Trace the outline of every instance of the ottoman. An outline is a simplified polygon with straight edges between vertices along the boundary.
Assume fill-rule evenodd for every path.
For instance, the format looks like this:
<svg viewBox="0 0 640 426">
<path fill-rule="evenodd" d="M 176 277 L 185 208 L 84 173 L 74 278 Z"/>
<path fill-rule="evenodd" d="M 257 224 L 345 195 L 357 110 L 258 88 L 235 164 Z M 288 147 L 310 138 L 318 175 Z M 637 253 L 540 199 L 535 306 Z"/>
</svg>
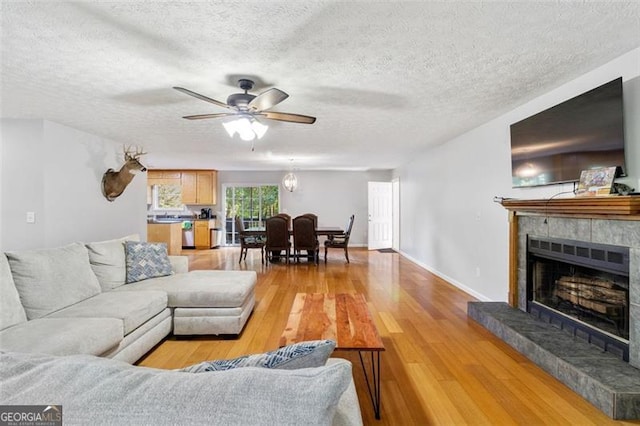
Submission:
<svg viewBox="0 0 640 426">
<path fill-rule="evenodd" d="M 150 279 L 118 287 L 115 291 L 144 290 L 161 290 L 166 291 L 168 298 L 167 306 L 173 309 L 173 335 L 240 334 L 255 304 L 255 287 L 257 280 L 257 275 L 255 271 L 232 271 L 196 270 L 185 273 L 180 273 L 164 277 Z"/>
</svg>

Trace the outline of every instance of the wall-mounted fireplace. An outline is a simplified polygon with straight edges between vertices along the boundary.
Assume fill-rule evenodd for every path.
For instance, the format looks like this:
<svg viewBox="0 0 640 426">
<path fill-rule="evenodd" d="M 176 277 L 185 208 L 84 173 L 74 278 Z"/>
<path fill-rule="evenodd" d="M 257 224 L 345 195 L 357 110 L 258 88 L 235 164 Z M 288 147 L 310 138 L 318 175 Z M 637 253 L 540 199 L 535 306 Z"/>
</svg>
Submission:
<svg viewBox="0 0 640 426">
<path fill-rule="evenodd" d="M 527 275 L 526 279 L 527 311 L 538 317 L 569 331 L 575 335 L 610 352 L 627 361 L 629 357 L 629 248 L 620 246 L 565 239 L 528 235 L 527 240 Z"/>
</svg>

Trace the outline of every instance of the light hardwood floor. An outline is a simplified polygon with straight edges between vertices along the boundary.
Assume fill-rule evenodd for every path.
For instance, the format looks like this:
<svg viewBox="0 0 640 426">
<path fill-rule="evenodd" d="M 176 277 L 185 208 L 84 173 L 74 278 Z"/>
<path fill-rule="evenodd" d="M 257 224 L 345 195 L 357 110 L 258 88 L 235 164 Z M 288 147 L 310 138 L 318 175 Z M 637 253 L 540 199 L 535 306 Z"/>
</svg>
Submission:
<svg viewBox="0 0 640 426">
<path fill-rule="evenodd" d="M 350 248 L 351 264 L 346 264 L 341 251 L 330 251 L 328 264 L 261 265 L 259 252 L 250 250 L 246 262 L 238 264 L 239 248 L 223 248 L 218 250 L 183 251 L 190 259 L 190 269 L 256 270 L 258 274 L 256 294 L 257 304 L 243 332 L 238 339 L 221 338 L 213 336 L 165 340 L 140 361 L 139 365 L 169 369 L 182 367 L 205 360 L 227 358 L 276 349 L 296 292 L 359 292 L 365 295 L 387 350 L 382 353 L 382 420 L 375 421 L 357 355 L 344 352 L 333 355 L 351 359 L 365 425 L 483 425 L 523 424 L 576 425 L 639 424 L 640 421 L 614 422 L 596 408 L 466 316 L 466 303 L 475 299 L 399 255 Z"/>
</svg>

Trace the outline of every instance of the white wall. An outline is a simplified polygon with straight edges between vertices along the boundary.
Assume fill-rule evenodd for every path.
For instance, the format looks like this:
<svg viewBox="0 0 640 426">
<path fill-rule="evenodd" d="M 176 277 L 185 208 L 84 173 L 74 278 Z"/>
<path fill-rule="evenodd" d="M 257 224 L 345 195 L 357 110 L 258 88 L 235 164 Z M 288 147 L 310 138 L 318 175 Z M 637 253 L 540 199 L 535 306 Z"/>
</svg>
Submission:
<svg viewBox="0 0 640 426">
<path fill-rule="evenodd" d="M 328 171 L 295 171 L 298 181 L 298 188 L 291 193 L 281 188 L 281 211 L 289 214 L 293 217 L 306 213 L 314 213 L 318 215 L 318 222 L 320 226 L 345 226 L 350 215 L 355 214 L 355 219 L 351 237 L 350 244 L 356 246 L 367 246 L 367 199 L 367 181 L 390 181 L 390 171 L 354 172 Z M 220 187 L 225 184 L 268 184 L 281 185 L 281 180 L 288 171 L 268 172 L 238 171 L 219 171 L 218 178 Z M 221 204 L 223 192 L 219 188 L 219 199 Z M 216 209 L 221 209 L 223 205 L 219 204 Z"/>
<path fill-rule="evenodd" d="M 146 239 L 146 180 L 143 176 L 135 177 L 122 195 L 113 202 L 106 201 L 101 192 L 101 181 L 103 173 L 109 168 L 119 168 L 122 164 L 122 145 L 90 134 L 48 121 L 4 119 L 0 122 L 1 141 L 0 192 L 2 200 L 0 207 L 0 251 L 53 247 L 76 241 L 93 241 L 119 237 L 136 232 Z M 35 212 L 36 223 L 26 224 L 27 211 Z"/>
<path fill-rule="evenodd" d="M 640 119 L 640 54 L 639 48 L 568 83 L 444 144 L 418 155 L 412 162 L 393 171 L 400 179 L 401 221 L 401 253 L 482 300 L 506 301 L 508 292 L 508 226 L 506 210 L 492 201 L 494 196 L 528 199 L 551 197 L 559 192 L 573 189 L 573 184 L 521 189 L 511 189 L 510 140 L 509 128 L 511 124 L 616 78 L 623 76 L 627 178 L 620 180 L 640 191 Z"/>
</svg>

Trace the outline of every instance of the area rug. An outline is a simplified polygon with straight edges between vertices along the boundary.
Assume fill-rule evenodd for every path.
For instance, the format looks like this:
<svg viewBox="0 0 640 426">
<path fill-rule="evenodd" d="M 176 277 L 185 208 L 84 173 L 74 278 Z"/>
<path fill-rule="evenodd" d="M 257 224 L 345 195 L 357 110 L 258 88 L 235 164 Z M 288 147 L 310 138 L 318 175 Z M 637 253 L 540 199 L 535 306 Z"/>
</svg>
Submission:
<svg viewBox="0 0 640 426">
<path fill-rule="evenodd" d="M 396 251 L 390 248 L 385 248 L 383 249 L 378 249 L 377 251 L 381 253 L 396 253 Z"/>
</svg>

